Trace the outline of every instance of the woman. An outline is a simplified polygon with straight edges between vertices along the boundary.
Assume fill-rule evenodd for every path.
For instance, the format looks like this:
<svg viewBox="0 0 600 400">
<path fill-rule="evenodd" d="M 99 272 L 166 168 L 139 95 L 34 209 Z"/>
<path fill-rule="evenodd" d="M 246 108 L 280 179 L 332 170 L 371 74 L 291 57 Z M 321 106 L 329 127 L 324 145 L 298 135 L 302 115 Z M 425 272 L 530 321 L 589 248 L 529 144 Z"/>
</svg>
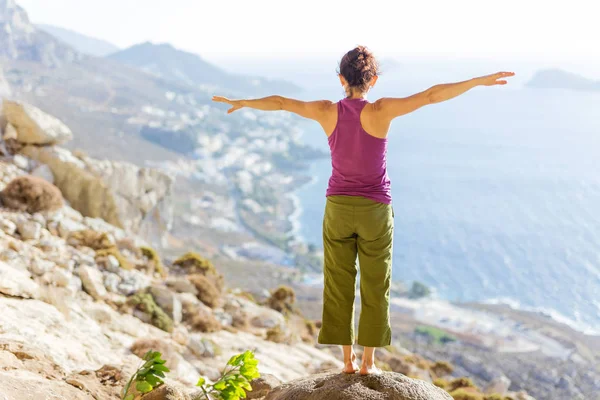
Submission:
<svg viewBox="0 0 600 400">
<path fill-rule="evenodd" d="M 394 220 L 390 183 L 386 167 L 387 134 L 393 119 L 412 112 L 424 106 L 452 99 L 477 86 L 505 85 L 507 81 L 502 79 L 515 75 L 511 72 L 502 72 L 455 83 L 436 85 L 424 91 L 405 98 L 382 98 L 374 102 L 367 101 L 368 91 L 376 84 L 379 73 L 378 63 L 371 52 L 362 45 L 346 53 L 339 64 L 338 76 L 347 96 L 337 103 L 325 100 L 307 102 L 276 96 L 250 100 L 232 100 L 216 95 L 213 100 L 231 105 L 230 113 L 245 107 L 268 111 L 285 110 L 316 121 L 320 124 L 328 137 L 332 161 L 332 174 L 329 182 L 323 226 L 324 266 L 324 280 L 322 325 L 318 339 L 318 343 L 342 345 L 345 365 L 343 372 L 369 374 L 382 372 L 374 363 L 374 348 L 390 345 L 391 341 L 391 330 L 389 318 L 389 306 Z M 360 265 L 360 288 L 361 308 L 357 339 L 357 344 L 365 346 L 360 370 L 353 350 L 354 336 L 354 300 L 357 271 L 356 263 L 357 257 Z"/>
</svg>

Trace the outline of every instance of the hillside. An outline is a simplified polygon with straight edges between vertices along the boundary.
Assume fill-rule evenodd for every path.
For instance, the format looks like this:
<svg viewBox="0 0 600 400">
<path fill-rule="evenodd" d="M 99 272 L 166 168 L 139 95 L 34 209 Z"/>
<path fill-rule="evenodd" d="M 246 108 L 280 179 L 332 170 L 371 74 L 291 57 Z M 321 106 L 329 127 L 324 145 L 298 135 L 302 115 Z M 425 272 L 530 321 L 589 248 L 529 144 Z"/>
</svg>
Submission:
<svg viewBox="0 0 600 400">
<path fill-rule="evenodd" d="M 169 44 L 155 44 L 147 42 L 131 47 L 110 55 L 110 59 L 141 69 L 156 76 L 180 82 L 191 86 L 217 88 L 221 87 L 230 89 L 242 95 L 277 94 L 288 94 L 297 92 L 301 89 L 293 84 L 279 80 L 270 80 L 265 78 L 232 74 L 208 62 L 197 55 L 177 49 Z"/>
<path fill-rule="evenodd" d="M 558 69 L 549 69 L 536 72 L 530 81 L 526 82 L 527 87 L 542 89 L 564 89 L 595 92 L 600 91 L 600 81 L 593 80 L 577 74 Z"/>
<path fill-rule="evenodd" d="M 54 37 L 59 39 L 81 53 L 98 57 L 103 57 L 109 54 L 119 51 L 119 48 L 115 45 L 109 42 L 95 38 L 67 29 L 51 25 L 41 24 L 36 25 L 39 29 L 48 33 Z"/>
</svg>

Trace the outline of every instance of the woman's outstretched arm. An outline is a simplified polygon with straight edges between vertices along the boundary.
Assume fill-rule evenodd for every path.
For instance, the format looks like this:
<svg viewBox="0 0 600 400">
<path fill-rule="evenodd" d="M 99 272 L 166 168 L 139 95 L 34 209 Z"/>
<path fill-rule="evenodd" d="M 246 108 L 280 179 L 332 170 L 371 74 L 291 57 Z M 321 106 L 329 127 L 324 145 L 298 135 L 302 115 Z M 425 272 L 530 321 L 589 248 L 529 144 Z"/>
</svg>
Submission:
<svg viewBox="0 0 600 400">
<path fill-rule="evenodd" d="M 501 72 L 456 83 L 442 84 L 436 85 L 424 91 L 405 98 L 384 98 L 377 100 L 374 104 L 376 110 L 384 117 L 391 119 L 414 111 L 428 104 L 433 104 L 449 100 L 458 96 L 477 86 L 484 86 L 503 85 L 508 82 L 502 78 L 514 76 L 514 72 Z"/>
<path fill-rule="evenodd" d="M 245 107 L 266 111 L 284 110 L 295 113 L 303 117 L 315 120 L 320 120 L 324 114 L 333 103 L 327 100 L 315 101 L 306 102 L 275 95 L 257 99 L 233 100 L 219 96 L 214 96 L 212 101 L 225 103 L 233 106 L 228 110 L 228 114 Z"/>
</svg>

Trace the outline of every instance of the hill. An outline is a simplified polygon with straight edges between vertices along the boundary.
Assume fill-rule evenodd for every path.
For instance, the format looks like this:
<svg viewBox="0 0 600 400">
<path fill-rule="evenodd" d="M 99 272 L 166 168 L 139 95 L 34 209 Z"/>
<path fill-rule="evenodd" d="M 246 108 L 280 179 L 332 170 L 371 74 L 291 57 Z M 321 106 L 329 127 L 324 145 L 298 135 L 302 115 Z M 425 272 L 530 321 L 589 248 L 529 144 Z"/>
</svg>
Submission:
<svg viewBox="0 0 600 400">
<path fill-rule="evenodd" d="M 59 39 L 81 53 L 98 57 L 103 57 L 112 53 L 119 51 L 119 47 L 107 41 L 95 38 L 67 29 L 51 25 L 42 24 L 38 24 L 37 27 L 42 30 Z"/>
<path fill-rule="evenodd" d="M 536 72 L 530 81 L 526 83 L 526 87 L 549 89 L 566 89 L 582 91 L 600 91 L 600 81 L 596 81 L 571 72 L 558 69 L 549 69 Z"/>
<path fill-rule="evenodd" d="M 112 54 L 109 58 L 134 67 L 139 68 L 158 77 L 176 81 L 196 87 L 225 87 L 242 95 L 257 94 L 287 94 L 299 91 L 299 87 L 291 83 L 279 80 L 272 80 L 265 78 L 232 74 L 206 61 L 198 55 L 177 49 L 169 44 L 155 44 L 146 42 Z"/>
</svg>

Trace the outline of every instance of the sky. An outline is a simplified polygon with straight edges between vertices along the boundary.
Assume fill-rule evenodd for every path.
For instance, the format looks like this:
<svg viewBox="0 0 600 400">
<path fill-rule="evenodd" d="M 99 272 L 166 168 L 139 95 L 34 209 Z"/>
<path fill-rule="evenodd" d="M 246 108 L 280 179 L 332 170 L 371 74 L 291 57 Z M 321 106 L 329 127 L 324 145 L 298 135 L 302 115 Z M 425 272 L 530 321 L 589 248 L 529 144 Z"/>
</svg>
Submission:
<svg viewBox="0 0 600 400">
<path fill-rule="evenodd" d="M 509 0 L 497 1 L 475 0 L 342 0 L 168 0 L 17 0 L 28 12 L 33 22 L 56 25 L 109 41 L 122 48 L 144 41 L 159 43 L 168 42 L 179 48 L 213 58 L 241 55 L 274 55 L 293 58 L 302 55 L 341 54 L 358 44 L 365 44 L 379 55 L 406 55 L 466 57 L 520 57 L 553 60 L 591 61 L 600 65 L 600 24 L 597 16 L 598 0 Z"/>
</svg>

